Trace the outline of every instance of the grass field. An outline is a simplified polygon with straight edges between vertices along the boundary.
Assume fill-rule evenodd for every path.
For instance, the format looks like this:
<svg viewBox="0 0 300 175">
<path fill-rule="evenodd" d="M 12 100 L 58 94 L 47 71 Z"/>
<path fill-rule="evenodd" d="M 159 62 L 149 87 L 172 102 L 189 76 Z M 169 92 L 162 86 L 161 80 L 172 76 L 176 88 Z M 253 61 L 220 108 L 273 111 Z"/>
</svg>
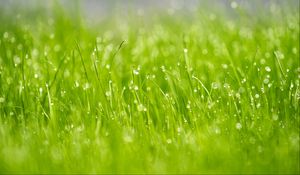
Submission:
<svg viewBox="0 0 300 175">
<path fill-rule="evenodd" d="M 228 9 L 216 8 L 200 8 L 188 14 L 159 11 L 148 14 L 136 13 L 134 9 L 125 15 L 117 12 L 98 23 L 87 22 L 82 12 L 78 11 L 78 6 L 67 10 L 55 3 L 51 3 L 50 8 L 41 7 L 28 10 L 15 6 L 14 10 L 0 7 L 0 173 L 209 173 L 233 174 L 238 173 L 266 173 L 270 174 L 299 173 L 300 70 L 299 55 L 299 7 L 295 6 L 300 3 L 278 5 L 275 0 L 270 6 L 257 6 L 253 11 L 248 11 L 234 2 L 228 3 Z"/>
</svg>

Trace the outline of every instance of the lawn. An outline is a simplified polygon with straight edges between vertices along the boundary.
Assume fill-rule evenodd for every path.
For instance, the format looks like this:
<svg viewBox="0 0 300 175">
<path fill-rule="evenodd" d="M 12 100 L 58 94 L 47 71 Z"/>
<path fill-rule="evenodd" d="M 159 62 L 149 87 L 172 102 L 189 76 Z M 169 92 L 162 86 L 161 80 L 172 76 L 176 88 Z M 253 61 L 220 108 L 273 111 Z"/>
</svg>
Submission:
<svg viewBox="0 0 300 175">
<path fill-rule="evenodd" d="M 54 1 L 45 5 L 41 3 L 34 8 L 23 8 L 19 5 L 0 7 L 0 173 L 161 173 L 176 173 L 233 174 L 237 173 L 300 174 L 299 159 L 300 85 L 299 30 L 299 0 L 295 1 L 251 1 L 255 6 L 251 9 L 238 2 L 225 1 L 219 5 L 207 3 L 190 11 L 167 11 L 159 9 L 144 12 L 133 8 L 126 12 L 117 10 L 107 15 L 100 21 L 94 22 L 86 18 L 78 3 L 67 8 Z"/>
</svg>

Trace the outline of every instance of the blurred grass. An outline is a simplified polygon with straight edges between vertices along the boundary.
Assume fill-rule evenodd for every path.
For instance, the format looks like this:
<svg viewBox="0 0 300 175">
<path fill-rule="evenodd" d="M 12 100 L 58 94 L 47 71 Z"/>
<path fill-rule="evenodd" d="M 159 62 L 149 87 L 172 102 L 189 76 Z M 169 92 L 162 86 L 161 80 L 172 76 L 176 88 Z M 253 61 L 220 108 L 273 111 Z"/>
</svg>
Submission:
<svg viewBox="0 0 300 175">
<path fill-rule="evenodd" d="M 28 10 L 15 6 L 15 10 L 1 9 L 0 18 L 0 173 L 220 173 L 265 173 L 270 174 L 299 173 L 299 80 L 300 76 L 299 53 L 299 8 L 287 4 L 281 7 L 274 1 L 269 8 L 261 10 L 259 5 L 255 15 L 239 6 L 234 9 L 224 9 L 217 7 L 207 10 L 203 7 L 191 13 L 175 13 L 171 15 L 159 10 L 148 16 L 137 14 L 133 11 L 125 15 L 117 12 L 99 23 L 89 24 L 77 5 L 68 12 L 58 3 L 53 2 L 49 9 L 40 4 L 38 8 Z"/>
</svg>

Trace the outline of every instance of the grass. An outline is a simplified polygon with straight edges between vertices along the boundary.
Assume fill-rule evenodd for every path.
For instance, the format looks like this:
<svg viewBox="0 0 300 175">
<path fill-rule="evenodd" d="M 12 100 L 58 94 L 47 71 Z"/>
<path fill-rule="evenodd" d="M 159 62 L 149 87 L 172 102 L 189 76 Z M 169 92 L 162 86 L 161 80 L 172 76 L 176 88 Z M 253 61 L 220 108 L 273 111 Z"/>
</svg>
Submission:
<svg viewBox="0 0 300 175">
<path fill-rule="evenodd" d="M 42 6 L 28 10 L 15 6 L 13 11 L 2 7 L 0 15 L 0 173 L 209 173 L 266 173 L 270 174 L 299 173 L 299 109 L 300 91 L 299 80 L 300 76 L 299 53 L 299 8 L 290 4 L 279 4 L 270 1 L 271 7 L 259 6 L 250 11 L 238 5 L 235 9 L 215 7 L 208 11 L 202 8 L 190 13 L 175 13 L 171 15 L 161 11 L 140 16 L 133 11 L 126 15 L 119 12 L 109 16 L 99 23 L 89 23 L 81 12 L 75 7 L 68 11 L 54 2 L 49 9 Z M 223 5 L 230 7 L 230 3 Z"/>
</svg>

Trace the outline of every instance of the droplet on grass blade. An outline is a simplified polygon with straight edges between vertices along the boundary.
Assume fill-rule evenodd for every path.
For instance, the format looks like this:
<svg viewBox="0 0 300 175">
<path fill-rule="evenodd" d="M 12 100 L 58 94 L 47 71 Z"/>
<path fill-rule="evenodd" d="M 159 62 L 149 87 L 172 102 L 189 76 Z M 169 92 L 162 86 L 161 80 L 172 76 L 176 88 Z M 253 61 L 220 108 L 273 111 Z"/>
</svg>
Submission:
<svg viewBox="0 0 300 175">
<path fill-rule="evenodd" d="M 39 89 L 40 95 L 44 94 L 43 93 L 43 88 L 41 86 Z"/>
<path fill-rule="evenodd" d="M 256 108 L 260 108 L 261 106 L 261 104 L 259 102 L 256 106 Z"/>
<path fill-rule="evenodd" d="M 237 130 L 241 130 L 242 128 L 242 124 L 238 122 L 237 124 L 236 122 L 236 128 Z"/>
<path fill-rule="evenodd" d="M 272 117 L 273 120 L 276 121 L 278 120 L 278 115 L 277 114 L 273 114 Z"/>
<path fill-rule="evenodd" d="M 64 72 L 64 77 L 66 77 L 66 78 L 70 76 L 71 74 L 69 70 L 67 68 Z"/>
<path fill-rule="evenodd" d="M 266 63 L 266 60 L 265 59 L 261 59 L 260 61 L 260 65 L 261 63 L 262 65 Z"/>
<path fill-rule="evenodd" d="M 245 88 L 244 87 L 240 87 L 238 90 L 239 93 L 244 93 L 245 92 Z"/>
<path fill-rule="evenodd" d="M 135 69 L 134 68 L 133 73 L 134 75 L 138 75 L 139 73 L 139 71 Z"/>
<path fill-rule="evenodd" d="M 271 68 L 268 66 L 266 66 L 265 69 L 267 72 L 271 72 Z"/>
<path fill-rule="evenodd" d="M 225 69 L 229 68 L 228 67 L 228 65 L 226 64 L 222 64 L 222 68 Z"/>
<path fill-rule="evenodd" d="M 269 79 L 267 78 L 263 80 L 264 84 L 268 84 L 269 83 Z"/>
<path fill-rule="evenodd" d="M 108 98 L 109 97 L 111 96 L 111 91 L 106 91 L 105 94 Z"/>
<path fill-rule="evenodd" d="M 218 89 L 220 87 L 220 83 L 216 82 L 213 82 L 212 85 L 212 89 Z"/>
<path fill-rule="evenodd" d="M 243 78 L 241 81 L 241 83 L 245 83 L 246 82 L 246 78 Z"/>
<path fill-rule="evenodd" d="M 274 52 L 275 56 L 279 59 L 284 59 L 285 57 L 285 55 L 280 51 L 278 50 Z"/>
<path fill-rule="evenodd" d="M 190 104 L 187 104 L 186 108 L 189 109 L 191 108 Z"/>
<path fill-rule="evenodd" d="M 129 143 L 131 143 L 133 140 L 131 136 L 127 134 L 126 133 L 123 137 L 124 142 Z"/>
<path fill-rule="evenodd" d="M 137 107 L 138 111 L 141 112 L 146 112 L 147 110 L 147 109 L 143 104 L 139 104 Z"/>
<path fill-rule="evenodd" d="M 16 66 L 21 63 L 21 60 L 19 56 L 14 56 L 14 60 L 15 66 Z"/>
<path fill-rule="evenodd" d="M 136 84 L 134 87 L 135 92 L 136 91 L 140 90 L 139 89 L 139 88 Z"/>
<path fill-rule="evenodd" d="M 77 89 L 80 85 L 78 81 L 75 81 L 75 87 L 77 87 Z"/>
<path fill-rule="evenodd" d="M 83 89 L 85 90 L 89 89 L 91 85 L 89 83 L 85 83 Z"/>
</svg>

